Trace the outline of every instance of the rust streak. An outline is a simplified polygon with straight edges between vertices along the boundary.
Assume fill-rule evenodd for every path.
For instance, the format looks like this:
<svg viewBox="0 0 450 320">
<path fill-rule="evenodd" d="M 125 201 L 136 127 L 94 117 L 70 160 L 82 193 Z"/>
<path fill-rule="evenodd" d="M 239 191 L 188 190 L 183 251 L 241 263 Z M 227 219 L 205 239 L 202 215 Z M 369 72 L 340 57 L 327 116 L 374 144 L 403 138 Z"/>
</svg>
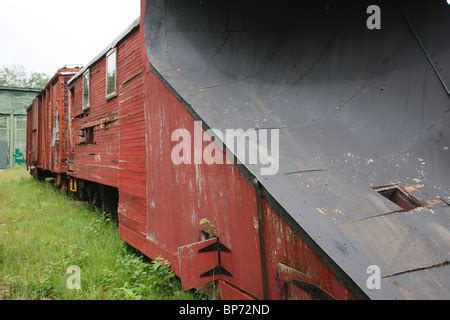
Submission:
<svg viewBox="0 0 450 320">
<path fill-rule="evenodd" d="M 312 170 L 307 170 L 299 171 L 284 173 L 284 175 L 291 175 L 307 173 L 324 172 L 329 170 L 327 169 L 310 169 Z"/>
<path fill-rule="evenodd" d="M 412 193 L 418 190 L 423 188 L 425 186 L 422 184 L 415 184 L 417 185 L 405 186 L 401 187 L 404 191 L 408 193 Z"/>
</svg>

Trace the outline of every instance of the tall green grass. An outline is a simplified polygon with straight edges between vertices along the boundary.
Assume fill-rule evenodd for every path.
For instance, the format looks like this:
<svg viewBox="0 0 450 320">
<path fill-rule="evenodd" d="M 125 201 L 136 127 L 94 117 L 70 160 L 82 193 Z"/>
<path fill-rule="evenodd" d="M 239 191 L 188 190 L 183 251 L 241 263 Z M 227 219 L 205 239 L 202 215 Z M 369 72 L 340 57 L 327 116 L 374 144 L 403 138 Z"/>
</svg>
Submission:
<svg viewBox="0 0 450 320">
<path fill-rule="evenodd" d="M 189 299 L 203 298 L 197 294 L 183 292 L 178 279 L 171 272 L 168 263 L 160 259 L 151 263 L 119 240 L 117 226 L 106 218 L 103 213 L 90 209 L 84 204 L 75 201 L 62 194 L 52 186 L 50 182 L 40 183 L 33 180 L 24 169 L 12 169 L 0 172 L 0 299 L 56 299 L 60 300 L 85 299 Z M 67 288 L 68 277 L 67 268 L 74 265 L 81 267 L 81 290 L 71 290 Z"/>
</svg>

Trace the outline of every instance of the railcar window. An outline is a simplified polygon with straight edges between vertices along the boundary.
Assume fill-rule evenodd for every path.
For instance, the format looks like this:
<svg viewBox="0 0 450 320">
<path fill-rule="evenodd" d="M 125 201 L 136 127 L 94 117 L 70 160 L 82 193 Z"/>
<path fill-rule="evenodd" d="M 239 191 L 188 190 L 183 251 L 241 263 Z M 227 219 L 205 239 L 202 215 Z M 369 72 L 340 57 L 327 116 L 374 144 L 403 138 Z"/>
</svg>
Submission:
<svg viewBox="0 0 450 320">
<path fill-rule="evenodd" d="M 117 75 L 117 52 L 115 48 L 114 50 L 110 51 L 107 56 L 106 81 L 106 97 L 107 99 L 116 96 L 117 90 L 116 91 Z"/>
<path fill-rule="evenodd" d="M 82 134 L 80 143 L 81 145 L 94 144 L 94 127 L 90 127 L 82 130 Z"/>
<path fill-rule="evenodd" d="M 83 110 L 86 110 L 90 108 L 90 74 L 88 70 L 84 75 L 83 78 Z"/>
</svg>

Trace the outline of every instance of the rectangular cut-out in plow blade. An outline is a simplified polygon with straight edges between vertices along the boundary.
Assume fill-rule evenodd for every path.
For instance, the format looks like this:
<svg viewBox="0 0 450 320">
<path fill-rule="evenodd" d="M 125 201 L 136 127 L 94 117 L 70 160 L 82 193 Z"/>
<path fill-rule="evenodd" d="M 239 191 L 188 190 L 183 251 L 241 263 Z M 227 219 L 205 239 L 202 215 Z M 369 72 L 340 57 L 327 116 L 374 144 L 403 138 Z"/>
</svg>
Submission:
<svg viewBox="0 0 450 320">
<path fill-rule="evenodd" d="M 391 186 L 379 188 L 375 189 L 378 193 L 399 206 L 403 209 L 401 212 L 408 212 L 420 207 L 425 206 L 418 200 L 398 186 L 394 185 L 395 186 Z"/>
</svg>

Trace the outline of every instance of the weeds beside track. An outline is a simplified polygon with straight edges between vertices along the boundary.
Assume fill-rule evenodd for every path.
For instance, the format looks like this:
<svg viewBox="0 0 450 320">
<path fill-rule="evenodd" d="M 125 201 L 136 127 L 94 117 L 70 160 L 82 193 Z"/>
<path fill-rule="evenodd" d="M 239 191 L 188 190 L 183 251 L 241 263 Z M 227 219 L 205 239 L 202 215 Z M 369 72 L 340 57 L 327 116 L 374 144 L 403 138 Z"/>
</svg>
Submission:
<svg viewBox="0 0 450 320">
<path fill-rule="evenodd" d="M 13 169 L 0 172 L 0 299 L 55 299 L 59 300 L 86 299 L 199 299 L 201 295 L 182 291 L 179 281 L 170 270 L 170 266 L 163 259 L 151 262 L 127 246 L 119 239 L 117 227 L 113 222 L 109 221 L 102 212 L 88 208 L 85 204 L 72 200 L 53 187 L 50 182 L 41 183 L 34 181 L 24 169 Z M 78 266 L 81 271 L 81 290 L 69 290 L 66 282 L 70 276 L 67 272 L 69 266 Z"/>
</svg>

